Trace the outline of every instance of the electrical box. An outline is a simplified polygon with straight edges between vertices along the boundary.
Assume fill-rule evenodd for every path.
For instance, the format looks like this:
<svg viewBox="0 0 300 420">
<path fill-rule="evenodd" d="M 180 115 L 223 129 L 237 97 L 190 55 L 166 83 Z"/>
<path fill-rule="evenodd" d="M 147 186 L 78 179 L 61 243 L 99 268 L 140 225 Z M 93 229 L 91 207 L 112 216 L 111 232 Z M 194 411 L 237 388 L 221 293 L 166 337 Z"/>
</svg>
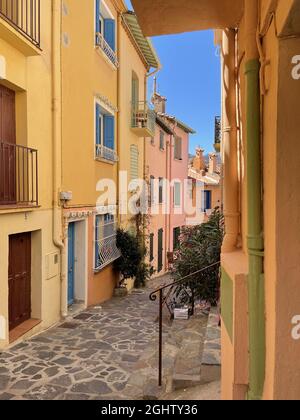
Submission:
<svg viewBox="0 0 300 420">
<path fill-rule="evenodd" d="M 46 279 L 48 280 L 54 277 L 58 276 L 59 272 L 59 254 L 57 253 L 54 253 L 46 255 Z"/>
<path fill-rule="evenodd" d="M 60 200 L 67 201 L 71 201 L 73 198 L 73 193 L 70 191 L 64 191 L 66 192 L 61 192 L 60 195 Z"/>
</svg>

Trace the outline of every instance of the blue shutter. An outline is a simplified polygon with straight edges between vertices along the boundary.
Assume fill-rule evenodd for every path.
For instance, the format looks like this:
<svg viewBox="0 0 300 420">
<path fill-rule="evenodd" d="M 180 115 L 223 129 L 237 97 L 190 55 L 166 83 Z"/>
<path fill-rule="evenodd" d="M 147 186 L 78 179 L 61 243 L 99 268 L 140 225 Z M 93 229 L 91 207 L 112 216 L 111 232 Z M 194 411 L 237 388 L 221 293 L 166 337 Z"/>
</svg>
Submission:
<svg viewBox="0 0 300 420">
<path fill-rule="evenodd" d="M 212 196 L 211 191 L 206 192 L 208 193 L 207 196 L 208 194 L 207 199 L 207 209 L 210 210 L 212 209 Z"/>
<path fill-rule="evenodd" d="M 115 141 L 114 137 L 115 127 L 115 118 L 112 116 L 104 115 L 104 146 L 110 149 L 114 150 Z"/>
<path fill-rule="evenodd" d="M 105 19 L 104 22 L 104 37 L 106 41 L 114 52 L 115 52 L 115 20 L 113 19 Z"/>
<path fill-rule="evenodd" d="M 96 104 L 96 143 L 97 145 L 101 145 L 101 131 L 102 133 L 101 120 L 100 116 L 101 114 L 101 109 L 99 105 L 100 104 Z"/>
<path fill-rule="evenodd" d="M 99 33 L 101 29 L 100 26 L 100 15 L 101 11 L 100 13 L 101 7 L 101 0 L 96 0 L 96 32 Z"/>
</svg>

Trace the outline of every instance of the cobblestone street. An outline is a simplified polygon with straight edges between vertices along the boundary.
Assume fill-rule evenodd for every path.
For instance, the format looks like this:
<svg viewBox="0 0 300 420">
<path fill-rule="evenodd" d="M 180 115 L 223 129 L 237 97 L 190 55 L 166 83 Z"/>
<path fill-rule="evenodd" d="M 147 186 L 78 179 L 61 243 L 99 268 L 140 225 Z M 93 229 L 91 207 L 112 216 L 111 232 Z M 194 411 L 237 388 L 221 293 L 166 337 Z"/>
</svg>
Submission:
<svg viewBox="0 0 300 420">
<path fill-rule="evenodd" d="M 141 292 L 137 291 L 122 299 L 116 298 L 100 307 L 91 308 L 79 314 L 66 323 L 60 325 L 32 339 L 19 344 L 4 352 L 0 353 L 0 399 L 39 399 L 43 400 L 52 399 L 76 400 L 81 399 L 103 399 L 107 400 L 132 399 L 142 398 L 147 392 L 145 378 L 150 377 L 156 378 L 157 360 L 155 356 L 157 344 L 157 323 L 154 322 L 157 314 L 157 305 L 149 301 L 149 295 L 150 289 L 146 289 Z"/>
</svg>

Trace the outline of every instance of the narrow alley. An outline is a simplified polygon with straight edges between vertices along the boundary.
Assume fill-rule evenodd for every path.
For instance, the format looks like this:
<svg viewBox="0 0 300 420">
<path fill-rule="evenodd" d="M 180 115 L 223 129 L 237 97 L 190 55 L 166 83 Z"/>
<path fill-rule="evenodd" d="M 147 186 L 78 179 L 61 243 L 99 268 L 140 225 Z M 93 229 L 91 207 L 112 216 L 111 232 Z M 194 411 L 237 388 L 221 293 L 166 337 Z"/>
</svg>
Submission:
<svg viewBox="0 0 300 420">
<path fill-rule="evenodd" d="M 149 398 L 159 398 L 160 391 L 157 385 L 157 351 L 158 325 L 156 321 L 158 306 L 149 300 L 150 287 L 141 291 L 135 290 L 126 298 L 115 298 L 101 306 L 90 308 L 59 325 L 29 340 L 16 345 L 4 352 L 0 353 L 0 400 L 127 400 Z M 198 329 L 206 327 L 207 315 L 201 315 L 201 322 L 196 324 Z M 166 338 L 172 325 L 165 316 L 164 335 Z M 164 353 L 164 364 L 168 367 L 168 360 L 172 355 Z"/>
</svg>

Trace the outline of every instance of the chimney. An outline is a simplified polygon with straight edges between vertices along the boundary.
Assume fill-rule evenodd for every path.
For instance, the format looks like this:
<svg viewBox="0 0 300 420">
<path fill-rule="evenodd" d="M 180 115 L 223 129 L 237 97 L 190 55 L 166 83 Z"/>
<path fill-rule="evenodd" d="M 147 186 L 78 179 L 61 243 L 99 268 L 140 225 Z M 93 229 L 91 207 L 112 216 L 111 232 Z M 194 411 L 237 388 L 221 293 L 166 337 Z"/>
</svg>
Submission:
<svg viewBox="0 0 300 420">
<path fill-rule="evenodd" d="M 204 150 L 199 147 L 196 150 L 196 156 L 193 161 L 193 167 L 196 171 L 200 172 L 205 170 L 205 165 Z"/>
<path fill-rule="evenodd" d="M 217 171 L 217 155 L 213 153 L 212 153 L 210 154 L 209 155 L 209 174 L 215 174 Z"/>
<path fill-rule="evenodd" d="M 154 90 L 152 98 L 152 103 L 156 112 L 159 113 L 165 114 L 166 112 L 166 104 L 167 100 L 166 97 L 161 96 L 157 91 L 157 79 L 155 76 L 154 81 Z"/>
</svg>

